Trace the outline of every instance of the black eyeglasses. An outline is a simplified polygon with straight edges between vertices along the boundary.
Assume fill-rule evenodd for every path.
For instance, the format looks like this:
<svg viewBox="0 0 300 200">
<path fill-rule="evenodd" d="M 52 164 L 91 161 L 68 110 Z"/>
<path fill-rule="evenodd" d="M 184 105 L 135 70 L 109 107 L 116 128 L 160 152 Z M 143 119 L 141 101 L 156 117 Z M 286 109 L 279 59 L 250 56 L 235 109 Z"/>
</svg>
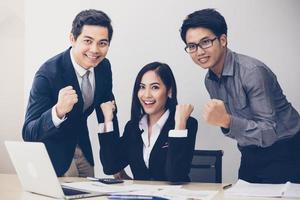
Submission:
<svg viewBox="0 0 300 200">
<path fill-rule="evenodd" d="M 219 37 L 216 37 L 212 39 L 207 39 L 201 40 L 198 44 L 194 43 L 191 43 L 187 44 L 186 48 L 185 46 L 185 51 L 188 53 L 193 53 L 197 51 L 199 46 L 202 49 L 206 49 L 212 46 L 213 45 L 213 41 L 217 39 Z"/>
</svg>

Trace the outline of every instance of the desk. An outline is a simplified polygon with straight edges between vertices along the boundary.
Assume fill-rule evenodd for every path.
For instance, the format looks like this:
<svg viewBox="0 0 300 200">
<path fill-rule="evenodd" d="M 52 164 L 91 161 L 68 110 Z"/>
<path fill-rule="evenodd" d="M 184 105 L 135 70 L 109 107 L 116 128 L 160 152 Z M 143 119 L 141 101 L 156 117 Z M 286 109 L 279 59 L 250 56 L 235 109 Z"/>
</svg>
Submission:
<svg viewBox="0 0 300 200">
<path fill-rule="evenodd" d="M 16 174 L 0 174 L 0 199 L 7 200 L 55 200 L 52 198 L 45 197 L 43 196 L 37 195 L 22 191 L 20 183 Z M 183 184 L 183 188 L 189 189 L 202 190 L 216 190 L 221 191 L 215 196 L 214 200 L 288 200 L 283 198 L 257 198 L 249 197 L 245 198 L 239 197 L 224 197 L 222 189 L 222 184 L 199 183 L 189 183 L 184 185 Z M 141 184 L 167 184 L 163 182 L 151 181 L 126 181 L 125 185 L 126 184 L 138 183 Z M 60 181 L 64 182 L 66 181 L 70 182 L 71 181 L 87 181 L 83 178 L 73 178 L 60 178 Z M 86 198 L 86 200 L 91 200 L 108 199 L 105 197 L 98 197 L 94 198 Z"/>
</svg>

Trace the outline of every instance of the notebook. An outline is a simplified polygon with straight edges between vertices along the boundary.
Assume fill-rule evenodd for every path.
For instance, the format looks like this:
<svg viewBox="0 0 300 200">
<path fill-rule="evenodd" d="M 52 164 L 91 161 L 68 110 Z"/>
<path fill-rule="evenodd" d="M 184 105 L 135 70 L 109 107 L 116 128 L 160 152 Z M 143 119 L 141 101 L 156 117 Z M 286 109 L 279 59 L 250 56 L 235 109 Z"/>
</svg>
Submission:
<svg viewBox="0 0 300 200">
<path fill-rule="evenodd" d="M 57 177 L 51 162 L 44 144 L 39 142 L 32 142 L 10 141 L 5 141 L 5 145 L 7 149 L 12 162 L 22 186 L 24 190 L 30 192 L 46 196 L 63 199 L 73 199 L 90 197 L 95 196 L 102 196 L 107 194 L 98 192 L 92 192 L 80 190 L 70 187 L 66 187 L 61 185 Z"/>
</svg>

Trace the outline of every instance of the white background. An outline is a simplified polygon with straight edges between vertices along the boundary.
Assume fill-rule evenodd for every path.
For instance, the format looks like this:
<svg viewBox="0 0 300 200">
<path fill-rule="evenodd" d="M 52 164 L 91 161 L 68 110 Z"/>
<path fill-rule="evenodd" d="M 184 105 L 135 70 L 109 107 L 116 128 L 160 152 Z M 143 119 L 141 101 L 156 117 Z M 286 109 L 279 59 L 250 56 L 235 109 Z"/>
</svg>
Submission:
<svg viewBox="0 0 300 200">
<path fill-rule="evenodd" d="M 17 0 L 13 0 L 8 3 L 1 3 L 6 7 L 1 7 L 5 16 L 0 18 L 0 40 L 6 44 L 5 48 L 0 50 L 0 56 L 4 59 L 1 69 L 5 73 L 12 73 L 7 77 L 1 77 L 1 91 L 5 91 L 6 98 L 1 98 L 1 134 L 0 153 L 3 159 L 0 164 L 0 172 L 9 172 L 13 171 L 3 146 L 3 139 L 19 139 L 23 122 L 24 108 L 27 104 L 28 96 L 34 74 L 40 65 L 51 57 L 68 48 L 70 44 L 68 39 L 72 21 L 77 13 L 84 9 L 94 8 L 102 10 L 109 15 L 113 23 L 114 33 L 108 56 L 112 64 L 114 87 L 114 92 L 119 110 L 118 114 L 121 132 L 130 115 L 131 96 L 134 80 L 140 68 L 151 61 L 160 61 L 168 63 L 174 72 L 178 88 L 178 98 L 180 103 L 194 103 L 195 109 L 192 115 L 198 120 L 199 126 L 196 145 L 196 149 L 220 149 L 224 150 L 223 165 L 223 182 L 229 182 L 236 181 L 240 155 L 236 147 L 236 142 L 223 136 L 219 128 L 205 124 L 201 118 L 202 109 L 209 97 L 204 85 L 204 78 L 206 71 L 195 65 L 183 49 L 185 44 L 180 39 L 179 29 L 185 16 L 196 10 L 209 7 L 217 9 L 225 17 L 228 27 L 228 47 L 234 51 L 258 58 L 268 65 L 275 73 L 288 99 L 298 111 L 300 110 L 299 93 L 299 63 L 300 53 L 298 49 L 300 45 L 299 37 L 300 33 L 300 1 L 294 0 L 257 0 L 247 1 L 229 0 L 225 1 L 193 0 L 166 0 L 162 1 L 156 0 L 147 1 L 143 0 L 75 0 L 69 1 L 53 0 L 49 1 L 27 0 L 21 5 Z M 98 143 L 96 135 L 96 121 L 93 115 L 89 120 L 89 124 L 95 159 L 98 160 Z M 96 175 L 102 175 L 100 162 L 96 161 Z M 10 87 L 6 90 L 8 81 Z"/>
</svg>

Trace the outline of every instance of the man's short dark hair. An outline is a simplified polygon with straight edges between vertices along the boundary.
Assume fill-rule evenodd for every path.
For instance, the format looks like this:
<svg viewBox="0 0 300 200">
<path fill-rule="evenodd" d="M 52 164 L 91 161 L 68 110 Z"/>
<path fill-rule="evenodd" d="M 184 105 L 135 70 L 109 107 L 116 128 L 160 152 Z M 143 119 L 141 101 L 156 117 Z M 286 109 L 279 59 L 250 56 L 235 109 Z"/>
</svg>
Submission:
<svg viewBox="0 0 300 200">
<path fill-rule="evenodd" d="M 199 27 L 204 28 L 211 30 L 217 37 L 219 37 L 223 34 L 227 35 L 227 25 L 225 20 L 223 16 L 218 12 L 214 9 L 208 8 L 209 9 L 204 9 L 196 11 L 188 15 L 184 21 L 181 27 L 180 32 L 182 40 L 186 43 L 186 34 L 189 28 L 197 28 Z"/>
<path fill-rule="evenodd" d="M 80 34 L 81 34 L 83 26 L 86 25 L 95 25 L 105 27 L 108 29 L 108 38 L 109 42 L 111 41 L 113 33 L 113 29 L 111 23 L 111 19 L 108 17 L 109 16 L 102 11 L 93 9 L 88 9 L 90 10 L 84 10 L 77 14 L 77 15 L 74 20 L 73 20 L 71 33 L 72 33 L 75 39 L 75 41 Z"/>
</svg>

